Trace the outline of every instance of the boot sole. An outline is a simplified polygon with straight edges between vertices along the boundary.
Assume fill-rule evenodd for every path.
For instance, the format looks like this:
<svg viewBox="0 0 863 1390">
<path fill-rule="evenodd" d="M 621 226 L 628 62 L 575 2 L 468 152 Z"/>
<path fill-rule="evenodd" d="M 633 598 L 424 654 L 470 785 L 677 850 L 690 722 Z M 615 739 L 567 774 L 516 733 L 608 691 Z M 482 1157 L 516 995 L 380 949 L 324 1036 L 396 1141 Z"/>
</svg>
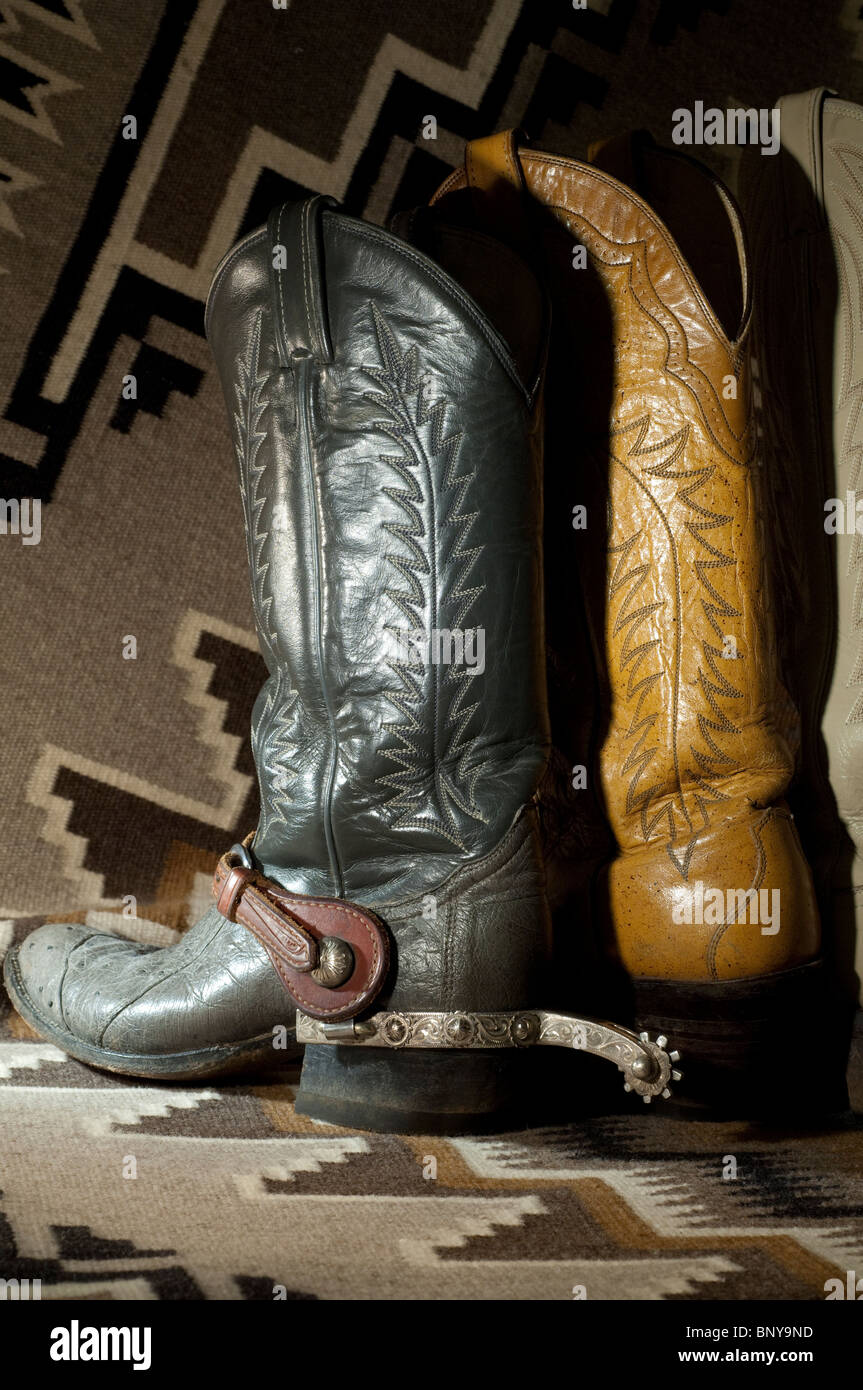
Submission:
<svg viewBox="0 0 863 1390">
<path fill-rule="evenodd" d="M 52 1043 L 77 1060 L 96 1068 L 113 1073 L 164 1081 L 192 1080 L 250 1070 L 275 1069 L 301 1058 L 303 1049 L 295 1044 L 279 1051 L 273 1048 L 271 1032 L 233 1044 L 175 1053 L 153 1054 L 130 1054 L 115 1052 L 82 1041 L 40 1014 L 24 990 L 17 967 L 17 946 L 7 952 L 4 967 L 4 983 L 16 1011 L 42 1038 Z"/>
<path fill-rule="evenodd" d="M 318 1044 L 306 1046 L 300 1085 L 295 1104 L 297 1114 L 351 1128 L 384 1132 L 438 1135 L 500 1132 L 550 1123 L 561 1118 L 561 1088 L 558 1077 L 565 1072 L 570 1088 L 573 1081 L 573 1059 L 570 1055 L 532 1057 L 529 1049 L 467 1050 L 397 1050 Z"/>
<path fill-rule="evenodd" d="M 654 1036 L 665 1034 L 680 1054 L 684 1080 L 673 1088 L 672 1106 L 678 1111 L 745 1119 L 823 1118 L 847 1110 L 849 1102 L 845 1073 L 847 1054 L 842 1026 L 842 1009 L 831 995 L 820 960 L 788 971 L 757 979 L 711 984 L 649 980 L 632 980 L 636 1027 Z"/>
</svg>

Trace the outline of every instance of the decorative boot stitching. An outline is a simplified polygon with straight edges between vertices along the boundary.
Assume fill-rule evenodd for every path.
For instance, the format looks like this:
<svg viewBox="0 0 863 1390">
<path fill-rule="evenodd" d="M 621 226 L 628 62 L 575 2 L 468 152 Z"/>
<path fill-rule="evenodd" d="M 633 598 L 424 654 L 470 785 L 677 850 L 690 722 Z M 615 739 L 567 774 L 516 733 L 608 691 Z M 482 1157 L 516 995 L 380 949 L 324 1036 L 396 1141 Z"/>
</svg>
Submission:
<svg viewBox="0 0 863 1390">
<path fill-rule="evenodd" d="M 280 666 L 275 675 L 266 682 L 264 703 L 254 721 L 251 738 L 254 763 L 258 770 L 261 801 L 261 810 L 258 834 L 262 840 L 277 826 L 287 827 L 286 812 L 291 802 L 293 782 L 300 770 L 294 760 L 297 754 L 296 726 L 295 719 L 298 698 L 284 667 Z"/>
<path fill-rule="evenodd" d="M 612 432 L 619 439 L 636 432 L 627 457 L 641 463 L 641 478 L 619 457 L 612 460 L 632 484 L 643 490 L 659 517 L 675 572 L 675 650 L 672 675 L 672 747 L 677 793 L 651 817 L 651 804 L 662 788 L 659 783 L 639 789 L 639 783 L 661 747 L 658 741 L 646 747 L 660 713 L 643 715 L 644 701 L 663 673 L 655 670 L 634 681 L 649 652 L 660 646 L 660 638 L 635 643 L 637 629 L 664 605 L 660 602 L 635 608 L 635 599 L 652 569 L 651 563 L 632 563 L 641 558 L 637 545 L 644 528 L 619 541 L 611 540 L 609 554 L 618 557 L 609 581 L 609 599 L 625 594 L 614 620 L 613 635 L 626 631 L 619 657 L 622 673 L 630 663 L 626 697 L 637 701 L 625 736 L 635 739 L 620 772 L 631 773 L 626 802 L 627 815 L 639 811 L 643 838 L 647 842 L 663 818 L 667 823 L 667 854 L 685 880 L 699 835 L 710 826 L 710 805 L 728 798 L 712 781 L 736 769 L 739 763 L 715 742 L 714 734 L 734 735 L 740 732 L 719 705 L 718 698 L 741 698 L 741 692 L 716 664 L 723 652 L 706 637 L 700 642 L 707 668 L 698 667 L 699 687 L 711 710 L 697 714 L 698 729 L 705 748 L 688 746 L 696 766 L 683 768 L 677 733 L 681 666 L 682 604 L 680 590 L 681 561 L 675 536 L 665 511 L 644 479 L 692 480 L 673 497 L 698 517 L 685 523 L 686 531 L 708 556 L 693 560 L 695 572 L 708 597 L 702 599 L 702 609 L 712 630 L 722 639 L 725 635 L 716 618 L 740 618 L 740 612 L 719 593 L 709 577 L 711 571 L 735 566 L 734 558 L 723 553 L 705 534 L 729 523 L 732 518 L 709 508 L 696 496 L 716 474 L 715 465 L 691 469 L 674 465 L 683 462 L 692 427 L 688 423 L 656 443 L 647 444 L 651 416 L 646 415 Z M 696 789 L 694 799 L 703 824 L 694 826 L 683 787 L 691 783 Z M 675 800 L 690 837 L 682 850 L 678 843 L 679 828 L 675 816 Z"/>
<path fill-rule="evenodd" d="M 262 423 L 269 407 L 265 392 L 271 374 L 261 368 L 262 312 L 258 313 L 250 338 L 248 356 L 238 363 L 237 406 L 234 417 L 237 433 L 237 448 L 242 484 L 241 490 L 254 610 L 265 653 L 279 669 L 267 684 L 267 695 L 251 736 L 255 763 L 267 776 L 259 776 L 262 802 L 260 832 L 262 838 L 275 824 L 287 824 L 284 809 L 290 783 L 297 771 L 291 760 L 296 748 L 291 726 L 298 693 L 291 686 L 273 617 L 274 599 L 270 583 L 270 528 L 264 523 L 268 508 L 267 494 L 270 451 L 261 447 L 268 434 Z"/>
<path fill-rule="evenodd" d="M 329 682 L 325 649 L 325 631 L 328 623 L 326 569 L 322 537 L 323 511 L 319 472 L 316 466 L 312 426 L 312 379 L 313 359 L 306 353 L 294 357 L 293 368 L 296 396 L 299 448 L 307 490 L 313 584 L 315 597 L 313 634 L 319 682 L 329 737 L 329 764 L 321 793 L 321 811 L 334 894 L 341 897 L 344 892 L 344 877 L 333 812 L 336 780 L 340 754 L 338 725 Z"/>
<path fill-rule="evenodd" d="M 255 615 L 262 638 L 273 661 L 278 659 L 278 638 L 272 618 L 273 597 L 268 584 L 269 561 L 266 557 L 270 533 L 263 521 L 267 500 L 265 483 L 269 453 L 260 449 L 268 434 L 261 424 L 269 404 L 264 393 L 271 375 L 260 367 L 262 312 L 258 312 L 250 337 L 248 355 L 237 363 L 236 408 L 234 417 L 237 433 L 237 450 L 241 476 L 243 509 Z"/>
<path fill-rule="evenodd" d="M 650 273 L 650 247 L 645 237 L 622 244 L 608 238 L 589 220 L 562 206 L 552 206 L 551 210 L 564 215 L 574 235 L 587 249 L 601 278 L 606 282 L 608 269 L 626 268 L 628 272 L 628 292 L 646 318 L 654 325 L 664 342 L 664 359 L 659 368 L 676 380 L 691 394 L 713 443 L 729 461 L 738 466 L 747 465 L 752 457 L 754 434 L 750 409 L 744 412 L 742 428 L 737 432 L 712 381 L 690 357 L 689 341 L 685 328 L 656 292 Z M 743 358 L 743 339 L 732 345 L 720 333 L 732 374 L 738 379 Z M 675 255 L 675 265 L 683 280 L 694 289 L 694 283 Z M 667 241 L 658 228 L 651 228 L 651 237 Z M 673 248 L 666 246 L 669 254 L 674 255 Z"/>
<path fill-rule="evenodd" d="M 767 862 L 767 855 L 761 835 L 762 830 L 772 819 L 780 814 L 775 808 L 769 808 L 755 825 L 749 825 L 749 831 L 755 845 L 756 857 L 752 880 L 747 893 L 758 892 L 766 876 Z M 717 928 L 710 940 L 707 951 L 707 963 L 711 978 L 715 980 L 719 978 L 716 961 L 719 945 L 728 928 L 738 922 L 737 904 L 735 900 L 735 909 Z"/>
<path fill-rule="evenodd" d="M 458 528 L 451 561 L 459 567 L 453 591 L 453 626 L 459 629 L 486 585 L 470 586 L 468 581 L 484 547 L 467 545 L 477 513 L 463 510 L 476 470 L 458 473 L 461 431 L 445 435 L 446 400 L 427 403 L 416 347 L 403 352 L 380 311 L 372 304 L 372 318 L 382 365 L 365 368 L 379 389 L 365 393 L 366 400 L 385 415 L 373 426 L 391 439 L 399 453 L 378 455 L 380 461 L 394 470 L 403 487 L 383 487 L 383 491 L 400 509 L 406 520 L 383 523 L 383 529 L 405 548 L 385 556 L 405 587 L 388 587 L 385 593 L 411 628 L 431 632 L 439 623 L 438 535 L 443 527 Z M 471 734 L 471 722 L 482 701 L 466 702 L 478 679 L 465 667 L 426 664 L 417 659 L 387 661 L 400 685 L 386 696 L 402 718 L 383 727 L 398 741 L 380 752 L 400 768 L 377 779 L 393 792 L 385 806 L 395 813 L 394 829 L 432 829 L 461 850 L 466 849 L 465 828 L 458 817 L 485 823 L 487 818 L 476 803 L 475 786 L 486 765 L 475 760 L 476 736 Z M 447 515 L 437 517 L 439 492 L 450 497 Z"/>
</svg>

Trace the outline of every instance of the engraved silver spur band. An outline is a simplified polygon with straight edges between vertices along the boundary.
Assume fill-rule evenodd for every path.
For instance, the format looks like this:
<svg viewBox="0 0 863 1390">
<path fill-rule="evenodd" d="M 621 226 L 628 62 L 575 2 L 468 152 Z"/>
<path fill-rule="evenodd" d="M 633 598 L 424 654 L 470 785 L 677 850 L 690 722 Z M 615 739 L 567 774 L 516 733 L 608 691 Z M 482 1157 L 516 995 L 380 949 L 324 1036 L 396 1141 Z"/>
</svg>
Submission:
<svg viewBox="0 0 863 1390">
<path fill-rule="evenodd" d="M 680 1053 L 668 1050 L 668 1040 L 662 1034 L 652 1041 L 646 1032 L 639 1034 L 613 1024 L 572 1015 L 542 1010 L 524 1010 L 516 1012 L 427 1012 L 382 1011 L 360 1021 L 353 1019 L 336 1023 L 322 1022 L 297 1011 L 296 1025 L 297 1043 L 370 1047 L 436 1049 L 483 1049 L 555 1046 L 584 1051 L 613 1062 L 624 1075 L 624 1089 L 640 1095 L 646 1104 L 656 1096 L 670 1097 L 669 1082 L 682 1079 L 682 1072 L 676 1068 Z"/>
</svg>

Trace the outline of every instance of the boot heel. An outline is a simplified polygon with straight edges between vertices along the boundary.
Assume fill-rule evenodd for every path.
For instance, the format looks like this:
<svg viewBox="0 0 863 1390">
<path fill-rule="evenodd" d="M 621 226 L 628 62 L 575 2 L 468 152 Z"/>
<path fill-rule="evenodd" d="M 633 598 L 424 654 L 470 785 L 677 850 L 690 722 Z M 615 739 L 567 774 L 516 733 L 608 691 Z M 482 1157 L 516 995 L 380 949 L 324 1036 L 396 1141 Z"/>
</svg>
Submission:
<svg viewBox="0 0 863 1390">
<path fill-rule="evenodd" d="M 484 1050 L 394 1050 L 311 1044 L 307 1045 L 295 1111 L 316 1119 L 355 1128 L 389 1132 L 438 1134 L 486 1132 L 518 1127 L 525 1123 L 525 1098 L 531 1094 L 530 1075 L 537 1062 L 526 1053 L 515 1049 Z"/>
<path fill-rule="evenodd" d="M 669 1034 L 685 1059 L 685 1082 L 675 1091 L 674 1102 L 682 1109 L 699 1109 L 731 1117 L 775 1119 L 818 1118 L 843 1111 L 849 1106 L 845 1072 L 846 1050 L 841 1011 L 828 988 L 821 962 L 815 962 L 768 977 L 707 985 L 684 982 L 634 981 L 634 1004 L 637 1029 Z"/>
</svg>

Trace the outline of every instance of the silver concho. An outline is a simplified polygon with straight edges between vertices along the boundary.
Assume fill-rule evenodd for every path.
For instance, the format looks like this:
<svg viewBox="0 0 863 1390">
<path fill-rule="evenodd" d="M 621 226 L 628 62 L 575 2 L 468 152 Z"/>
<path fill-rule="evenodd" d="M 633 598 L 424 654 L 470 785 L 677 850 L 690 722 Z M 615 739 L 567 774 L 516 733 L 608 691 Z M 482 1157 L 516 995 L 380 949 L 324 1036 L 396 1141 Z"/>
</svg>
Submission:
<svg viewBox="0 0 863 1390">
<path fill-rule="evenodd" d="M 326 988 L 336 988 L 347 980 L 354 971 L 354 956 L 351 947 L 338 937 L 323 937 L 319 944 L 318 965 L 309 973 L 317 982 Z"/>
</svg>

